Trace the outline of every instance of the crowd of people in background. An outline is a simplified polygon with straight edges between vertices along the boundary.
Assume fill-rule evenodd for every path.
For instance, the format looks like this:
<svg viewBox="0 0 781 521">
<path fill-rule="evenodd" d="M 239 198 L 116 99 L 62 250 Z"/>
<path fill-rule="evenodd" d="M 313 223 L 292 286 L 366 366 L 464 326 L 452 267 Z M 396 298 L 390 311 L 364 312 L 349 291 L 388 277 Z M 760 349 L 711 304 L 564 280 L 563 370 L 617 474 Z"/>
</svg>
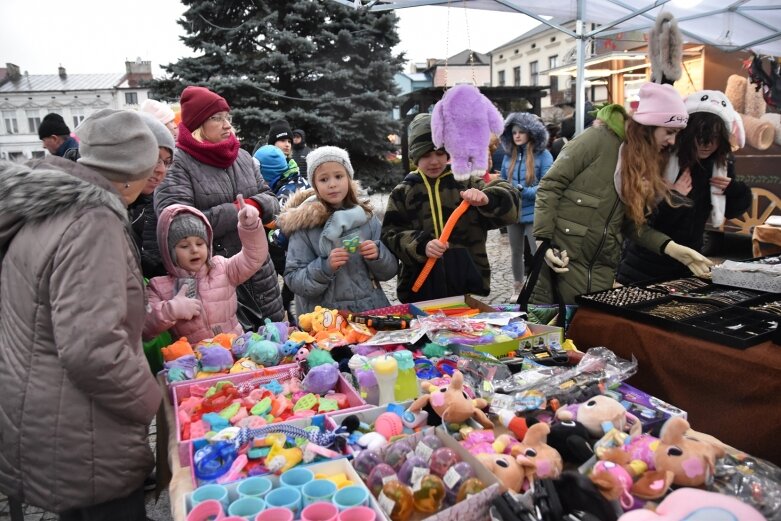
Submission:
<svg viewBox="0 0 781 521">
<path fill-rule="evenodd" d="M 387 306 L 389 301 L 379 283 L 397 277 L 397 297 L 402 303 L 490 290 L 490 261 L 486 246 L 487 230 L 507 227 L 516 294 L 527 281 L 524 254 L 539 252 L 545 263 L 531 301 L 573 303 L 576 295 L 613 287 L 617 271 L 620 282 L 707 271 L 710 261 L 699 253 L 705 220 L 730 218 L 750 204 L 750 190 L 736 179 L 730 149 L 730 106 L 709 103 L 705 93 L 694 93 L 684 102 L 672 86 L 649 83 L 640 88 L 638 108 L 630 114 L 620 105 L 605 105 L 586 117 L 588 128 L 575 137 L 572 117 L 551 128 L 533 113 L 509 113 L 502 134 L 492 139 L 492 168 L 482 177 L 457 182 L 449 168 L 449 152 L 433 144 L 430 114 L 418 114 L 409 125 L 409 155 L 415 166 L 391 193 L 382 222 L 362 194 L 348 151 L 332 146 L 308 147 L 305 132 L 277 119 L 251 154 L 242 148 L 232 124 L 231 107 L 221 95 L 203 87 L 189 86 L 182 91 L 178 110 L 149 99 L 137 111 L 104 109 L 88 117 L 72 134 L 60 115 L 48 114 L 39 127 L 39 137 L 51 156 L 26 164 L 0 163 L 0 384 L 4 396 L 0 409 L 0 492 L 61 514 L 61 519 L 144 519 L 143 485 L 154 465 L 145 435 L 162 397 L 143 355 L 142 342 L 168 330 L 193 342 L 219 334 L 259 328 L 266 319 L 282 322 L 319 305 L 358 312 Z M 446 221 L 463 201 L 469 205 L 448 241 L 440 240 Z M 420 289 L 413 286 L 428 258 L 440 259 Z"/>
</svg>

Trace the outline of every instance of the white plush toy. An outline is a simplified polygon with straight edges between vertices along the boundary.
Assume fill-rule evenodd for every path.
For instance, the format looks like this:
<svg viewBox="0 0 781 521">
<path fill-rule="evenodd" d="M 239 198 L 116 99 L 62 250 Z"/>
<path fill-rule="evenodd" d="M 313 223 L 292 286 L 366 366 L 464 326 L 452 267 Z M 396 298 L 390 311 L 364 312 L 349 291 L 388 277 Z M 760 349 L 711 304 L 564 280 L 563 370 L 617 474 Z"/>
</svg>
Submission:
<svg viewBox="0 0 781 521">
<path fill-rule="evenodd" d="M 450 155 L 452 172 L 456 180 L 462 181 L 467 179 L 472 175 L 482 176 L 488 168 L 488 150 L 491 133 L 499 135 L 503 129 L 503 120 L 501 115 L 491 102 L 474 85 L 455 85 L 449 89 L 435 106 L 431 119 L 432 140 L 436 148 L 444 147 Z"/>
</svg>

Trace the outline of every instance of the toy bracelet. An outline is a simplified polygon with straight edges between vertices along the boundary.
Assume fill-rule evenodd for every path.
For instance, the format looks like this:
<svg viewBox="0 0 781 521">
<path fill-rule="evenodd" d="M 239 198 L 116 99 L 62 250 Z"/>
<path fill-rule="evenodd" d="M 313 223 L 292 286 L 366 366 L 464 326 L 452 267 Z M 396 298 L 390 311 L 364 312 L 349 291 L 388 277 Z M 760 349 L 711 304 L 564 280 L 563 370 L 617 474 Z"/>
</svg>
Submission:
<svg viewBox="0 0 781 521">
<path fill-rule="evenodd" d="M 457 222 L 464 213 L 469 209 L 470 205 L 465 199 L 453 212 L 448 219 L 439 238 L 441 242 L 446 243 L 448 240 Z M 412 293 L 417 293 L 425 282 L 436 262 L 436 258 L 429 257 L 423 268 L 417 278 L 412 288 Z"/>
</svg>

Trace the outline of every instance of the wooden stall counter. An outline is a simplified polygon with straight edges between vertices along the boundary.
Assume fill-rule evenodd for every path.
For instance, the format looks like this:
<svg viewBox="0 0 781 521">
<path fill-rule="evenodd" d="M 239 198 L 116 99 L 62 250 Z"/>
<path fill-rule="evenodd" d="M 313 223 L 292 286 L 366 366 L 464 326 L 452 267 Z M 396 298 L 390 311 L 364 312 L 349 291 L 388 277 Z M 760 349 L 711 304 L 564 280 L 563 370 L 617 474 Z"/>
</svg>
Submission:
<svg viewBox="0 0 781 521">
<path fill-rule="evenodd" d="M 742 350 L 732 348 L 654 327 L 580 306 L 569 329 L 568 335 L 582 351 L 599 346 L 607 347 L 621 357 L 629 359 L 633 354 L 638 360 L 638 372 L 628 380 L 630 384 L 686 411 L 692 428 L 714 436 L 729 445 L 739 447 L 747 453 L 781 465 L 781 346 L 767 342 Z"/>
</svg>

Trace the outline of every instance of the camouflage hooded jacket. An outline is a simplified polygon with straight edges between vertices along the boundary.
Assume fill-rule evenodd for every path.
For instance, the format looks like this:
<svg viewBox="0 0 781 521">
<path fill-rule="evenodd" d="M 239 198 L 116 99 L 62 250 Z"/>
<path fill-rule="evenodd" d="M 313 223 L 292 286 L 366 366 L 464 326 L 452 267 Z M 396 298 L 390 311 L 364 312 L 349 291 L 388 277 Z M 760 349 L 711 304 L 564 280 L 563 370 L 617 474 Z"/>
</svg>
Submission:
<svg viewBox="0 0 781 521">
<path fill-rule="evenodd" d="M 518 192 L 505 180 L 496 180 L 487 184 L 480 179 L 472 178 L 462 182 L 456 181 L 451 172 L 447 171 L 435 179 L 429 179 L 419 171 L 409 173 L 391 193 L 384 218 L 381 239 L 401 262 L 401 269 L 398 277 L 397 294 L 400 301 L 407 302 L 443 297 L 463 293 L 458 285 L 447 284 L 440 278 L 437 287 L 424 294 L 415 294 L 410 291 L 414 281 L 427 259 L 425 249 L 427 243 L 440 236 L 445 222 L 461 201 L 460 192 L 470 188 L 481 189 L 488 197 L 488 202 L 485 206 L 472 207 L 459 219 L 449 240 L 449 252 L 462 254 L 458 266 L 439 261 L 441 268 L 452 272 L 444 278 L 450 281 L 467 278 L 464 273 L 457 273 L 467 264 L 467 269 L 476 269 L 479 279 L 467 289 L 476 294 L 487 295 L 490 291 L 490 267 L 485 247 L 488 230 L 518 222 L 520 203 Z"/>
</svg>

